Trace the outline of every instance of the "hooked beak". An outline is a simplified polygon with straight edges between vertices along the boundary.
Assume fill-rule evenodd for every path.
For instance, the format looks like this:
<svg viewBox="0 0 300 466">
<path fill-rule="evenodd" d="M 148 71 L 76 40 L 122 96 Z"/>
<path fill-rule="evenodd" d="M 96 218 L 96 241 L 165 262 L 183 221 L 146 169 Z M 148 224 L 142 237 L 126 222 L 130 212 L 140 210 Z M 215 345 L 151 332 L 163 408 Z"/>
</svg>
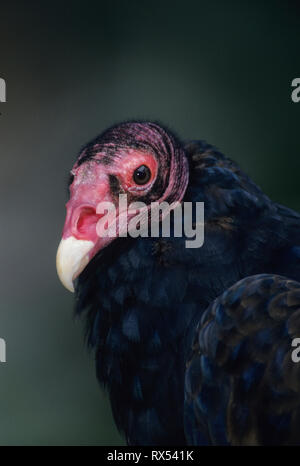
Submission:
<svg viewBox="0 0 300 466">
<path fill-rule="evenodd" d="M 88 253 L 94 248 L 95 244 L 93 241 L 77 239 L 73 236 L 69 236 L 68 238 L 62 239 L 57 250 L 56 261 L 56 266 L 58 275 L 62 283 L 69 291 L 74 292 L 74 288 L 73 281 L 79 276 L 90 260 Z"/>
<path fill-rule="evenodd" d="M 66 217 L 61 240 L 57 251 L 56 260 L 56 265 L 58 276 L 62 283 L 69 291 L 74 292 L 74 287 L 73 282 L 81 273 L 96 254 L 101 249 L 107 245 L 109 241 L 105 238 L 100 238 L 97 232 L 97 224 L 104 214 L 96 212 L 98 204 L 104 201 L 111 201 L 109 189 L 109 181 L 102 168 L 97 164 L 92 166 L 86 166 L 82 165 L 76 169 L 76 176 L 69 188 L 70 192 L 70 198 L 66 205 Z"/>
</svg>

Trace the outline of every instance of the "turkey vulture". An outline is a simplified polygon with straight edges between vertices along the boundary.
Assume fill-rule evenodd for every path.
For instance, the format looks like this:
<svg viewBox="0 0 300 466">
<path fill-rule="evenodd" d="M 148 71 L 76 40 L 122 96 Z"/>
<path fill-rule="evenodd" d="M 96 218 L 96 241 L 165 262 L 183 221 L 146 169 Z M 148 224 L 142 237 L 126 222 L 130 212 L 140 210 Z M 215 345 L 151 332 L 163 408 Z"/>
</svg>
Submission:
<svg viewBox="0 0 300 466">
<path fill-rule="evenodd" d="M 67 214 L 57 258 L 57 269 L 62 283 L 76 294 L 76 313 L 85 316 L 88 342 L 95 350 L 97 378 L 109 393 L 114 419 L 129 445 L 263 445 L 300 443 L 300 366 L 292 360 L 293 340 L 300 336 L 300 216 L 290 209 L 271 201 L 235 163 L 209 144 L 198 140 L 183 143 L 170 131 L 159 123 L 132 121 L 113 126 L 83 147 L 71 172 L 69 184 L 70 197 L 66 206 Z M 131 236 L 99 237 L 96 226 L 102 216 L 96 206 L 103 201 L 117 205 L 119 194 L 127 194 L 130 201 L 142 201 L 148 206 L 154 202 L 205 202 L 205 240 L 201 248 L 186 248 L 184 236 L 154 237 Z M 117 209 L 117 217 L 121 225 L 121 212 Z"/>
</svg>

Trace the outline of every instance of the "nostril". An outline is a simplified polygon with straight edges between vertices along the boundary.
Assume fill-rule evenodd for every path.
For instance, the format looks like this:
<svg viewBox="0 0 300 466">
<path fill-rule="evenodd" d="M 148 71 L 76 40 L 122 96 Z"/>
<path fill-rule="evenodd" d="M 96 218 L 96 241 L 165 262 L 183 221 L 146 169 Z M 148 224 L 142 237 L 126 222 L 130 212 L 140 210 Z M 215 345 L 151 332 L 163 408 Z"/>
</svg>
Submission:
<svg viewBox="0 0 300 466">
<path fill-rule="evenodd" d="M 93 227 L 94 228 L 97 222 L 101 216 L 98 215 L 93 207 L 83 207 L 80 211 L 76 224 L 76 229 L 77 233 L 84 236 L 91 232 L 91 228 Z"/>
</svg>

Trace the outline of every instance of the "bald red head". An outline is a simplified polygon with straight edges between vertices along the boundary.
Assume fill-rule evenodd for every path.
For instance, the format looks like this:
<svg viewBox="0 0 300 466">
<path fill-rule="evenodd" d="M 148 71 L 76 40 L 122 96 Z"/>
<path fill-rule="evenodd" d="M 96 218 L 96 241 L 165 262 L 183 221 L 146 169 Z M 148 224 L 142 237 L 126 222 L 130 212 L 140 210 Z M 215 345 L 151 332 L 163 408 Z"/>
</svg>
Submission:
<svg viewBox="0 0 300 466">
<path fill-rule="evenodd" d="M 109 237 L 99 237 L 97 225 L 103 214 L 98 212 L 97 206 L 105 201 L 116 206 L 117 216 L 120 216 L 118 200 L 120 194 L 127 194 L 129 204 L 134 201 L 142 201 L 150 208 L 151 202 L 160 202 L 165 201 L 171 203 L 182 200 L 188 183 L 188 164 L 182 146 L 172 134 L 156 123 L 146 122 L 128 122 L 113 127 L 107 130 L 84 147 L 71 171 L 70 198 L 66 206 L 67 214 L 62 237 L 57 256 L 57 266 L 59 275 L 64 285 L 73 291 L 73 281 L 81 272 L 95 254 L 115 238 Z M 119 232 L 117 228 L 117 237 Z"/>
</svg>

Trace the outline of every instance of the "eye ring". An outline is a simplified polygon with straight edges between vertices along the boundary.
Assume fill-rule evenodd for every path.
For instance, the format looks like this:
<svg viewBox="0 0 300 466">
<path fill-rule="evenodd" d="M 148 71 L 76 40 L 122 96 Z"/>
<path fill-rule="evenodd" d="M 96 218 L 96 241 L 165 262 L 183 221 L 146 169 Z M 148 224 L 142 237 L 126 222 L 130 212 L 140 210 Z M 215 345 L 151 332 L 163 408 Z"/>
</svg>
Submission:
<svg viewBox="0 0 300 466">
<path fill-rule="evenodd" d="M 149 182 L 149 181 L 151 177 L 151 172 L 148 166 L 147 166 L 143 164 L 134 170 L 133 177 L 134 182 L 138 185 L 144 185 Z"/>
</svg>

